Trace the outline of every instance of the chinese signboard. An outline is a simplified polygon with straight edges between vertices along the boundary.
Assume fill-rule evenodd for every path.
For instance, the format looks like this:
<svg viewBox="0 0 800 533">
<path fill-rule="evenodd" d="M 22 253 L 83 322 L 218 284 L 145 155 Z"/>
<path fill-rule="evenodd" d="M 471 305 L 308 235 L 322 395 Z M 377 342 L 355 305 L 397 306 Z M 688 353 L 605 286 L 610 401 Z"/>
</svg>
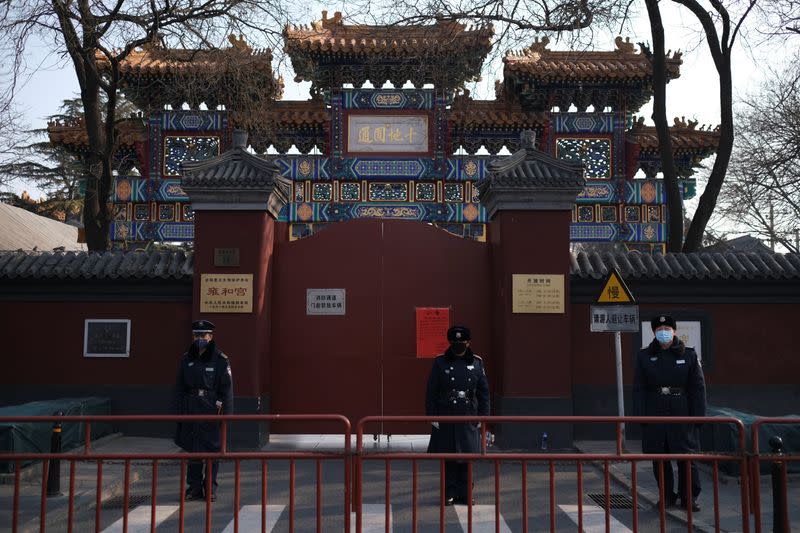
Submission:
<svg viewBox="0 0 800 533">
<path fill-rule="evenodd" d="M 84 357 L 128 357 L 130 353 L 130 319 L 86 319 L 84 335 Z"/>
<path fill-rule="evenodd" d="M 240 264 L 240 248 L 214 248 L 214 266 L 221 267 L 238 267 Z"/>
<path fill-rule="evenodd" d="M 434 357 L 443 353 L 448 347 L 447 333 L 450 323 L 450 308 L 416 308 L 416 357 L 421 358 Z"/>
<path fill-rule="evenodd" d="M 307 289 L 307 315 L 346 315 L 346 289 Z"/>
<path fill-rule="evenodd" d="M 536 274 L 512 274 L 512 313 L 564 313 L 564 301 L 565 297 L 564 280 L 564 275 Z"/>
<path fill-rule="evenodd" d="M 253 308 L 253 274 L 201 274 L 200 295 L 201 299 L 200 308 L 200 313 L 251 313 Z"/>
<path fill-rule="evenodd" d="M 639 308 L 635 305 L 630 306 L 612 305 L 592 305 L 590 308 L 590 331 L 595 332 L 635 332 L 639 331 Z"/>
<path fill-rule="evenodd" d="M 349 114 L 347 124 L 347 152 L 353 154 L 387 153 L 396 154 L 424 154 L 429 152 L 428 115 L 419 115 Z"/>
<path fill-rule="evenodd" d="M 613 268 L 606 277 L 602 290 L 597 298 L 596 303 L 609 304 L 629 304 L 635 302 L 634 297 L 624 282 L 620 274 Z"/>
</svg>

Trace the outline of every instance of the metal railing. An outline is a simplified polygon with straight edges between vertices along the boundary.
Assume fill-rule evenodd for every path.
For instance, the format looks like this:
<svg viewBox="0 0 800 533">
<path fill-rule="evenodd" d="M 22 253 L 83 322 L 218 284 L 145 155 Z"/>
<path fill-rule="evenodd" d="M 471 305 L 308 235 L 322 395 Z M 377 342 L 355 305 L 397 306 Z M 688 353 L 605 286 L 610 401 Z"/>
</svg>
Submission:
<svg viewBox="0 0 800 533">
<path fill-rule="evenodd" d="M 800 463 L 800 454 L 784 454 L 782 440 L 778 437 L 772 437 L 769 443 L 772 448 L 771 452 L 765 453 L 760 452 L 759 438 L 761 428 L 766 425 L 791 425 L 800 426 L 800 418 L 757 418 L 751 427 L 751 434 L 753 451 L 751 459 L 751 478 L 755 480 L 760 478 L 761 467 L 763 462 L 771 462 L 773 514 L 773 533 L 789 533 L 791 529 L 789 514 L 789 496 L 787 464 L 791 462 Z M 761 483 L 752 482 L 755 522 L 755 533 L 762 533 Z"/>
<path fill-rule="evenodd" d="M 759 438 L 765 425 L 800 424 L 800 418 L 758 418 L 751 428 L 752 452 L 748 451 L 744 424 L 737 418 L 657 417 L 508 416 L 465 417 L 391 416 L 362 418 L 356 426 L 356 447 L 352 450 L 350 420 L 340 415 L 146 415 L 137 416 L 66 416 L 0 417 L 0 423 L 25 422 L 57 424 L 83 424 L 83 450 L 54 453 L 0 453 L 0 461 L 14 464 L 11 524 L 0 524 L 2 530 L 20 531 L 21 470 L 24 462 L 41 461 L 41 490 L 38 514 L 39 532 L 47 531 L 48 479 L 57 462 L 68 462 L 67 518 L 57 529 L 71 532 L 75 530 L 76 463 L 95 463 L 94 530 L 101 532 L 104 465 L 115 464 L 123 466 L 122 531 L 128 531 L 132 463 L 143 464 L 150 472 L 150 531 L 156 530 L 156 501 L 159 490 L 159 466 L 180 464 L 178 530 L 184 532 L 187 461 L 202 460 L 210 472 L 213 460 L 233 463 L 233 488 L 232 531 L 240 531 L 239 511 L 242 498 L 242 462 L 256 462 L 254 474 L 260 494 L 247 493 L 249 499 L 259 499 L 261 510 L 260 530 L 266 532 L 268 461 L 285 461 L 288 465 L 288 530 L 296 531 L 296 465 L 300 460 L 313 465 L 315 523 L 301 529 L 323 531 L 323 486 L 341 493 L 344 530 L 350 532 L 352 515 L 357 533 L 362 533 L 365 464 L 379 463 L 384 473 L 382 492 L 385 499 L 385 531 L 391 531 L 391 504 L 394 498 L 392 478 L 393 465 L 401 461 L 410 462 L 411 530 L 420 531 L 420 485 L 438 485 L 438 530 L 445 531 L 445 461 L 467 461 L 467 530 L 473 531 L 473 492 L 474 466 L 486 467 L 488 479 L 493 477 L 494 530 L 500 532 L 502 507 L 508 508 L 508 487 L 502 486 L 501 467 L 518 472 L 520 508 L 513 511 L 521 516 L 521 531 L 529 532 L 529 496 L 535 495 L 529 481 L 529 466 L 542 467 L 540 474 L 547 480 L 544 512 L 551 532 L 556 531 L 557 506 L 565 496 L 556 490 L 556 480 L 568 468 L 576 486 L 568 493 L 577 496 L 577 529 L 584 529 L 584 498 L 587 485 L 602 485 L 605 531 L 612 531 L 611 470 L 620 471 L 617 464 L 626 462 L 632 502 L 629 518 L 633 532 L 640 532 L 638 463 L 654 461 L 660 474 L 658 484 L 658 522 L 661 533 L 668 529 L 664 479 L 665 462 L 681 460 L 686 471 L 686 487 L 691 487 L 692 463 L 710 463 L 714 531 L 721 531 L 720 506 L 720 463 L 736 463 L 738 475 L 741 523 L 736 529 L 748 533 L 751 529 L 750 513 L 754 516 L 755 533 L 762 532 L 761 471 L 762 462 L 772 466 L 774 531 L 788 533 L 791 528 L 787 464 L 800 461 L 800 455 L 785 454 L 779 447 L 768 454 L 759 450 Z M 123 423 L 211 422 L 220 424 L 220 452 L 186 453 L 100 453 L 91 448 L 92 424 Z M 508 452 L 487 449 L 487 425 L 522 424 L 612 425 L 617 433 L 614 450 L 608 453 L 555 452 L 547 450 Z M 624 448 L 622 424 L 721 424 L 736 428 L 736 449 L 729 453 L 649 454 L 627 452 Z M 372 451 L 365 448 L 364 435 L 380 424 L 401 425 L 435 421 L 442 423 L 480 423 L 480 452 L 467 454 L 412 452 Z M 321 452 L 299 449 L 288 451 L 231 451 L 226 441 L 232 423 L 315 422 L 335 425 L 342 442 L 335 450 Z M 342 461 L 341 477 L 323 484 L 322 463 Z M 212 501 L 205 497 L 205 532 L 212 532 Z M 693 531 L 693 512 L 690 504 L 683 516 L 688 531 Z M 585 468 L 596 465 L 596 476 L 587 479 Z M 433 471 L 420 473 L 420 465 L 439 465 Z M 206 496 L 212 492 L 210 475 L 206 481 Z"/>
<path fill-rule="evenodd" d="M 179 518 L 179 532 L 184 533 L 186 474 L 188 461 L 205 461 L 209 473 L 213 461 L 224 460 L 234 462 L 234 490 L 233 531 L 239 533 L 239 517 L 241 474 L 241 461 L 261 461 L 261 531 L 266 532 L 266 523 L 268 460 L 285 460 L 289 462 L 289 531 L 295 531 L 295 462 L 299 460 L 316 461 L 316 531 L 322 531 L 322 486 L 321 461 L 343 461 L 344 486 L 342 504 L 346 532 L 350 530 L 351 444 L 351 426 L 348 419 L 340 415 L 135 415 L 131 416 L 56 416 L 0 417 L 0 423 L 26 422 L 31 423 L 84 423 L 83 451 L 79 453 L 0 453 L 0 461 L 14 463 L 14 487 L 11 532 L 16 533 L 19 529 L 21 467 L 25 461 L 42 461 L 42 484 L 39 517 L 39 533 L 45 533 L 47 521 L 47 480 L 51 461 L 69 461 L 68 513 L 65 530 L 69 533 L 74 531 L 75 507 L 75 462 L 94 461 L 97 465 L 95 516 L 95 533 L 101 533 L 103 466 L 105 462 L 118 461 L 124 465 L 122 530 L 127 533 L 132 461 L 145 461 L 151 464 L 151 491 L 150 530 L 155 533 L 159 462 L 180 461 Z M 95 453 L 91 447 L 92 424 L 119 422 L 169 423 L 174 422 L 215 422 L 220 424 L 220 451 L 191 453 Z M 242 422 L 314 422 L 338 424 L 343 438 L 342 452 L 274 451 L 230 451 L 226 443 L 230 423 Z M 210 533 L 212 528 L 211 476 L 206 476 L 205 532 Z"/>
<path fill-rule="evenodd" d="M 500 510 L 501 506 L 500 467 L 502 463 L 521 462 L 521 470 L 522 532 L 529 532 L 528 491 L 528 463 L 544 463 L 548 464 L 549 490 L 549 531 L 556 532 L 555 464 L 571 463 L 575 465 L 578 515 L 578 530 L 583 531 L 583 466 L 588 463 L 602 463 L 605 501 L 605 524 L 607 533 L 611 531 L 610 481 L 609 464 L 616 462 L 629 462 L 631 466 L 632 526 L 634 533 L 639 532 L 637 462 L 657 461 L 661 473 L 659 487 L 659 520 L 661 533 L 666 532 L 666 517 L 663 470 L 665 461 L 684 461 L 687 472 L 686 486 L 691 488 L 691 463 L 697 461 L 712 462 L 715 531 L 720 531 L 718 463 L 735 461 L 739 463 L 741 475 L 741 508 L 745 510 L 749 508 L 748 461 L 745 444 L 745 430 L 742 422 L 734 418 L 664 417 L 509 416 L 460 417 L 418 416 L 375 416 L 361 419 L 356 426 L 355 486 L 353 491 L 357 533 L 362 533 L 363 466 L 365 461 L 384 461 L 386 473 L 386 533 L 390 531 L 389 518 L 391 495 L 390 475 L 392 461 L 412 461 L 412 531 L 417 533 L 418 499 L 418 461 L 438 461 L 440 465 L 440 495 L 439 532 L 445 532 L 445 460 L 468 461 L 467 529 L 471 533 L 473 526 L 473 506 L 472 467 L 474 462 L 489 462 L 494 464 L 494 495 L 495 531 L 500 532 Z M 614 453 L 488 453 L 486 445 L 487 423 L 496 424 L 520 423 L 573 424 L 613 424 L 616 428 L 616 449 Z M 421 453 L 365 452 L 363 440 L 368 426 L 375 424 L 421 422 L 460 423 L 481 423 L 481 453 Z M 738 451 L 731 454 L 709 453 L 673 454 L 636 454 L 623 452 L 622 424 L 733 424 L 738 432 Z M 741 527 L 744 533 L 749 533 L 750 527 L 748 514 L 743 510 Z M 687 509 L 687 531 L 693 531 L 692 509 L 690 504 Z"/>
</svg>

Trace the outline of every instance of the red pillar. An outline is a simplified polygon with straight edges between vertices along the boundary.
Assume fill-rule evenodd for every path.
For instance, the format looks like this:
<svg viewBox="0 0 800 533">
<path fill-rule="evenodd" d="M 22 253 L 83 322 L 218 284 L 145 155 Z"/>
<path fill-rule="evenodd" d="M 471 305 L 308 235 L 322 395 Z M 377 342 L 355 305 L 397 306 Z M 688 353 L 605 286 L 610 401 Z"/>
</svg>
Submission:
<svg viewBox="0 0 800 533">
<path fill-rule="evenodd" d="M 186 165 L 182 186 L 191 199 L 195 217 L 193 312 L 195 319 L 208 319 L 216 324 L 215 340 L 220 349 L 230 358 L 234 387 L 234 412 L 241 414 L 269 413 L 270 322 L 271 308 L 273 251 L 275 239 L 275 217 L 288 200 L 291 184 L 281 177 L 274 164 L 246 151 L 246 136 L 234 131 L 234 148 L 212 160 Z M 208 274 L 230 275 L 252 274 L 252 312 L 202 312 L 201 279 Z M 239 448 L 257 448 L 264 444 L 269 436 L 266 424 L 248 424 L 236 423 L 230 430 L 233 445 Z M 238 262 L 214 259 L 224 249 L 238 256 Z"/>
<path fill-rule="evenodd" d="M 569 277 L 570 273 L 569 236 L 572 209 L 577 195 L 585 184 L 582 165 L 556 159 L 533 148 L 533 138 L 523 138 L 521 150 L 510 157 L 491 163 L 489 177 L 478 184 L 482 200 L 491 220 L 489 231 L 493 268 L 493 339 L 497 376 L 493 410 L 495 415 L 553 415 L 568 416 L 572 414 L 572 357 L 570 333 Z M 512 281 L 514 275 L 563 276 L 563 312 L 513 312 L 514 295 Z M 528 448 L 540 445 L 543 432 L 548 432 L 548 446 L 561 447 L 571 445 L 571 427 L 567 424 L 554 425 L 510 424 L 497 428 L 500 446 Z"/>
</svg>

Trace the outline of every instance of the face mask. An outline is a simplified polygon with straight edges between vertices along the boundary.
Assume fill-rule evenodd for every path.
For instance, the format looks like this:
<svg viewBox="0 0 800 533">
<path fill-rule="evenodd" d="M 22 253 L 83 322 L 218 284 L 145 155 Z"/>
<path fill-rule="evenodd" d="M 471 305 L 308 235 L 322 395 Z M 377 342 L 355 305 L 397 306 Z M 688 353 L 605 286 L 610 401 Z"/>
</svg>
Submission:
<svg viewBox="0 0 800 533">
<path fill-rule="evenodd" d="M 459 355 L 465 353 L 466 349 L 466 342 L 455 342 L 451 344 L 451 350 L 454 354 Z"/>
<path fill-rule="evenodd" d="M 673 333 L 668 330 L 659 330 L 655 332 L 655 336 L 659 343 L 663 344 L 667 344 L 671 342 L 673 338 Z"/>
<path fill-rule="evenodd" d="M 198 348 L 198 352 L 203 350 L 208 346 L 209 342 L 208 340 L 201 338 L 199 338 L 194 340 L 194 345 Z"/>
</svg>

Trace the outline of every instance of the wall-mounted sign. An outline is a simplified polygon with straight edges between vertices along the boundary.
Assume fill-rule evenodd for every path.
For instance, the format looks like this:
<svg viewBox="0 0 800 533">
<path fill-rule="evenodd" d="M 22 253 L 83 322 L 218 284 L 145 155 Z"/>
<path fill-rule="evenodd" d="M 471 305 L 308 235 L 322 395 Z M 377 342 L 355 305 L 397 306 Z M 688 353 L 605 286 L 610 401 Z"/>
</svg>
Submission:
<svg viewBox="0 0 800 533">
<path fill-rule="evenodd" d="M 638 305 L 590 305 L 590 331 L 595 332 L 635 332 L 639 331 L 639 309 Z"/>
<path fill-rule="evenodd" d="M 240 266 L 240 248 L 214 248 L 214 266 L 219 267 L 236 267 Z"/>
<path fill-rule="evenodd" d="M 253 309 L 253 274 L 201 274 L 200 295 L 200 313 L 251 313 Z"/>
<path fill-rule="evenodd" d="M 130 327 L 131 321 L 127 319 L 86 319 L 84 331 L 84 357 L 130 357 Z"/>
<path fill-rule="evenodd" d="M 676 336 L 683 342 L 686 347 L 694 348 L 698 356 L 698 360 L 702 362 L 702 322 L 699 320 L 690 320 L 684 321 L 676 320 L 677 329 L 675 331 Z M 641 326 L 642 348 L 649 346 L 653 339 L 654 335 L 649 321 L 642 321 Z"/>
<path fill-rule="evenodd" d="M 450 326 L 450 308 L 416 308 L 416 358 L 423 358 L 435 357 L 444 353 L 449 345 L 447 338 L 447 331 Z"/>
<path fill-rule="evenodd" d="M 346 290 L 342 288 L 340 289 L 313 289 L 309 288 L 307 291 L 307 315 L 346 315 Z"/>
<path fill-rule="evenodd" d="M 564 285 L 564 275 L 540 274 L 512 274 L 512 313 L 564 313 L 565 290 Z"/>
<path fill-rule="evenodd" d="M 347 141 L 346 150 L 348 154 L 426 154 L 430 152 L 429 141 L 429 118 L 427 114 L 390 114 L 380 113 L 370 114 L 350 113 L 347 117 Z"/>
</svg>

